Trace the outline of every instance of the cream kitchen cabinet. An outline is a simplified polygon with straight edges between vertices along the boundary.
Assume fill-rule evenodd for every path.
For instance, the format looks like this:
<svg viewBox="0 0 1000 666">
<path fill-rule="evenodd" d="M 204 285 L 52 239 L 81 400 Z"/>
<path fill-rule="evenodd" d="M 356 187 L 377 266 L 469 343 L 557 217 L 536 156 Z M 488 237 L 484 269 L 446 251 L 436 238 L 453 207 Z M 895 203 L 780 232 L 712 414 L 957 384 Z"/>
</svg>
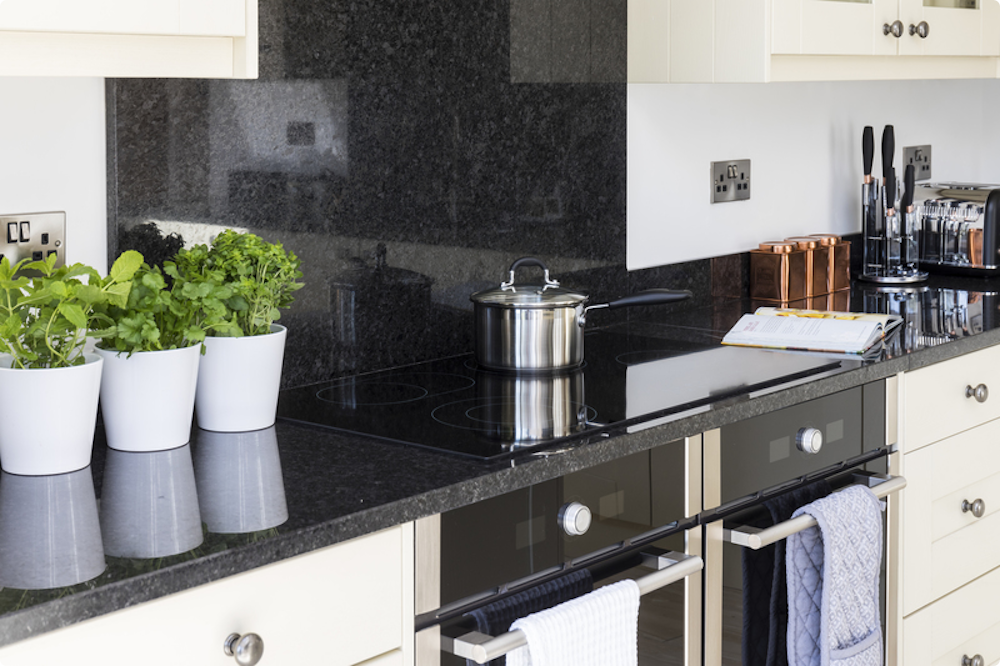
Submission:
<svg viewBox="0 0 1000 666">
<path fill-rule="evenodd" d="M 221 78 L 255 78 L 257 74 L 257 0 L 5 0 L 0 3 L 0 75 Z"/>
<path fill-rule="evenodd" d="M 997 78 L 1000 52 L 1000 4 L 995 0 L 629 0 L 629 82 L 746 82 L 879 79 Z"/>
<path fill-rule="evenodd" d="M 406 666 L 413 664 L 413 536 L 412 523 L 385 530 L 83 622 L 30 639 L 0 649 L 0 663 L 6 666 L 71 663 L 131 666 L 138 663 L 151 666 L 224 666 L 238 663 L 224 653 L 223 645 L 229 634 L 257 634 L 265 644 L 260 666 L 291 664 Z"/>
<path fill-rule="evenodd" d="M 986 665 L 1000 660 L 1000 622 L 995 609 L 1000 582 L 1000 422 L 1000 395 L 990 395 L 990 388 L 1000 389 L 1000 348 L 988 348 L 905 374 L 900 397 L 901 450 L 900 470 L 909 481 L 901 497 L 900 571 L 897 619 L 901 623 L 899 663 L 918 666 L 925 664 L 963 664 L 963 657 L 982 656 Z"/>
</svg>

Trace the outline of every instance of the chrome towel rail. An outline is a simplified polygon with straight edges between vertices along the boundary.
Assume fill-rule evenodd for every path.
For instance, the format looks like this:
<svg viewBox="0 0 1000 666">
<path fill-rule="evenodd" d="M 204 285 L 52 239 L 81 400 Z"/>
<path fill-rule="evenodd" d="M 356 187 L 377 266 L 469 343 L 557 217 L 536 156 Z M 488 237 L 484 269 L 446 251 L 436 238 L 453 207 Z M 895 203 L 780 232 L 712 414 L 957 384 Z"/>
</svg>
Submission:
<svg viewBox="0 0 1000 666">
<path fill-rule="evenodd" d="M 519 629 L 494 637 L 477 632 L 471 632 L 455 639 L 441 635 L 441 650 L 471 660 L 479 664 L 484 664 L 490 660 L 503 656 L 512 651 L 527 644 L 525 635 Z M 656 572 L 636 579 L 640 594 L 644 595 L 673 583 L 703 569 L 704 564 L 701 557 L 671 552 L 664 555 L 654 556 L 644 555 L 644 565 L 658 569 Z"/>
<path fill-rule="evenodd" d="M 743 526 L 723 530 L 724 540 L 734 544 L 756 550 L 786 538 L 791 535 L 817 525 L 815 518 L 805 513 L 796 517 L 763 529 L 747 526 Z M 857 475 L 857 479 L 870 486 L 873 492 L 878 498 L 884 498 L 906 486 L 906 480 L 903 476 L 868 475 Z"/>
</svg>

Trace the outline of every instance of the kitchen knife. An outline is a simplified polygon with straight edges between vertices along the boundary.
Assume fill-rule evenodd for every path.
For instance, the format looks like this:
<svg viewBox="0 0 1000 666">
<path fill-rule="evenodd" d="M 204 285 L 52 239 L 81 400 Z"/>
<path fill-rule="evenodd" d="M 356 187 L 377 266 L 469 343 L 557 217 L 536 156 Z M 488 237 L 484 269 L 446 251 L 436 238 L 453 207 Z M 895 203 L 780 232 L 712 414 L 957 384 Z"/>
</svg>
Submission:
<svg viewBox="0 0 1000 666">
<path fill-rule="evenodd" d="M 886 186 L 888 186 L 889 179 L 889 175 L 893 167 L 893 158 L 895 150 L 894 129 L 892 125 L 886 125 L 882 137 L 882 158 L 883 174 Z M 887 205 L 891 206 L 895 200 L 887 197 Z M 892 190 L 895 191 L 895 185 Z"/>
<path fill-rule="evenodd" d="M 890 167 L 885 176 L 885 184 L 884 188 L 885 196 L 886 218 L 895 214 L 894 205 L 895 207 L 896 187 L 895 171 Z"/>
<path fill-rule="evenodd" d="M 909 213 L 913 212 L 913 205 L 915 182 L 915 169 L 913 164 L 909 164 L 905 167 L 904 178 L 904 185 L 905 189 L 902 196 L 901 208 L 903 212 Z"/>
<path fill-rule="evenodd" d="M 864 179 L 864 183 L 870 183 L 872 179 L 871 177 L 874 154 L 874 147 L 873 128 L 870 126 L 865 126 L 863 133 L 863 141 Z"/>
</svg>

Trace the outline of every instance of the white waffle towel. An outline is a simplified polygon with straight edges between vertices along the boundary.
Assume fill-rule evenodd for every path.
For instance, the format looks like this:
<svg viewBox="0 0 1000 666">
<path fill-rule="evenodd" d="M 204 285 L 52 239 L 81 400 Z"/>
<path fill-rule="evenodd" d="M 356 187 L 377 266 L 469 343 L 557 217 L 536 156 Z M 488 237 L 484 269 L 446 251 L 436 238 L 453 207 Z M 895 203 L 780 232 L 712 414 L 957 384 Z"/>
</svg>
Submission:
<svg viewBox="0 0 1000 666">
<path fill-rule="evenodd" d="M 637 584 L 632 580 L 623 580 L 549 609 L 515 620 L 510 630 L 519 629 L 527 636 L 527 646 L 516 649 L 507 655 L 507 666 L 637 666 L 637 630 L 640 593 Z"/>
</svg>

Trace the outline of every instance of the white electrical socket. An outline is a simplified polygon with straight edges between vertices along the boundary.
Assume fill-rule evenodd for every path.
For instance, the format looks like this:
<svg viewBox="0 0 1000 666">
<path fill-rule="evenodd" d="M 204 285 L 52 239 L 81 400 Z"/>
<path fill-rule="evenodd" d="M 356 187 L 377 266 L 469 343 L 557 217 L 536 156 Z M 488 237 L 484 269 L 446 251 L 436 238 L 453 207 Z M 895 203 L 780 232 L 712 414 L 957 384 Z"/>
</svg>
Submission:
<svg viewBox="0 0 1000 666">
<path fill-rule="evenodd" d="M 65 262 L 65 212 L 47 212 L 26 214 L 0 215 L 0 257 L 6 257 L 12 266 L 22 259 L 41 260 L 54 253 L 57 258 L 55 267 L 63 266 Z"/>
<path fill-rule="evenodd" d="M 909 164 L 913 164 L 915 172 L 915 181 L 927 180 L 931 178 L 931 158 L 932 156 L 931 145 L 922 145 L 920 146 L 905 147 L 903 150 L 903 170 Z"/>
<path fill-rule="evenodd" d="M 711 189 L 711 204 L 750 199 L 751 171 L 751 160 L 747 159 L 715 162 L 711 163 L 712 184 Z"/>
</svg>

